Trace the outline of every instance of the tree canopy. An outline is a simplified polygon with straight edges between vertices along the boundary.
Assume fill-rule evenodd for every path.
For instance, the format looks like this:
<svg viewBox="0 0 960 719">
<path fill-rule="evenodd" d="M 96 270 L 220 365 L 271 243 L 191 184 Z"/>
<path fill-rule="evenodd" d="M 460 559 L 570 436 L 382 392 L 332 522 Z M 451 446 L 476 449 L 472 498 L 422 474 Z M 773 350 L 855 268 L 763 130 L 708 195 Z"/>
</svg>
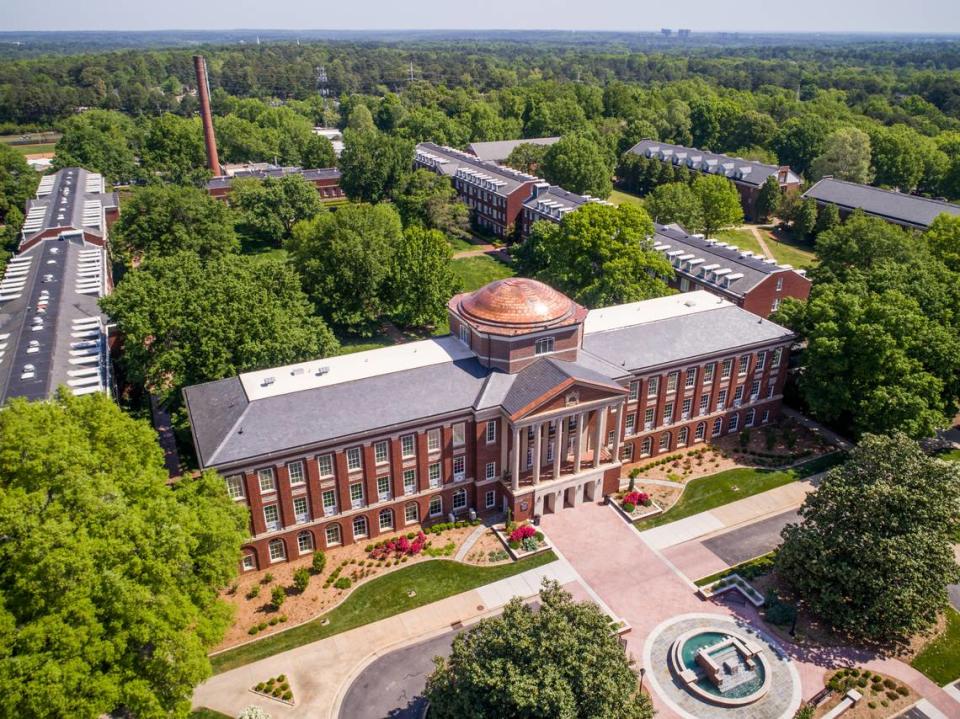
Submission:
<svg viewBox="0 0 960 719">
<path fill-rule="evenodd" d="M 514 251 L 519 272 L 543 281 L 589 307 L 600 307 L 656 297 L 671 293 L 662 278 L 671 278 L 674 272 L 668 261 L 652 249 L 653 224 L 645 210 L 628 203 L 617 207 L 595 203 L 589 203 L 566 215 L 560 224 L 545 221 L 535 222 L 531 236 Z"/>
<path fill-rule="evenodd" d="M 836 130 L 826 137 L 822 152 L 812 162 L 810 173 L 812 181 L 828 175 L 837 179 L 864 184 L 870 183 L 871 175 L 871 152 L 870 137 L 866 132 L 854 127 L 844 127 Z"/>
<path fill-rule="evenodd" d="M 65 392 L 51 402 L 12 400 L 0 415 L 0 596 L 0 715 L 41 718 L 95 717 L 110 713 L 148 719 L 187 718 L 193 687 L 212 673 L 205 653 L 221 639 L 230 622 L 230 608 L 216 595 L 234 576 L 246 530 L 246 512 L 228 497 L 222 481 L 212 470 L 170 486 L 156 435 L 148 423 L 130 418 L 104 393 L 75 398 Z"/>
<path fill-rule="evenodd" d="M 954 558 L 952 544 L 960 526 L 960 465 L 928 457 L 915 442 L 900 433 L 889 437 L 865 434 L 844 465 L 830 471 L 800 509 L 801 523 L 788 525 L 782 534 L 784 540 L 777 556 L 777 572 L 793 587 L 812 611 L 836 629 L 863 638 L 884 642 L 908 637 L 929 627 L 948 605 L 947 584 L 960 582 L 960 570 Z"/>
<path fill-rule="evenodd" d="M 386 290 L 391 318 L 403 326 L 421 326 L 438 324 L 446 318 L 446 305 L 448 300 L 460 290 L 460 280 L 451 270 L 450 262 L 452 251 L 449 243 L 441 232 L 412 225 L 404 231 L 403 239 L 396 246 L 392 259 L 392 267 Z"/>
<path fill-rule="evenodd" d="M 314 185 L 299 174 L 290 174 L 280 178 L 252 179 L 242 179 L 234 181 L 230 198 L 231 206 L 238 212 L 242 226 L 261 238 L 279 245 L 291 236 L 293 225 L 302 220 L 309 220 L 326 210 Z"/>
<path fill-rule="evenodd" d="M 545 580 L 540 592 L 540 605 L 536 609 L 516 598 L 509 601 L 500 617 L 485 620 L 454 638 L 450 659 L 435 658 L 436 669 L 428 679 L 425 695 L 430 702 L 430 714 L 438 719 L 485 719 L 489 717 L 510 717 L 514 719 L 575 719 L 586 716 L 595 719 L 653 719 L 653 707 L 648 697 L 638 692 L 638 674 L 619 643 L 608 617 L 592 602 L 575 602 L 557 583 Z"/>
<path fill-rule="evenodd" d="M 312 307 L 302 291 L 297 273 L 279 261 L 260 262 L 248 257 L 226 255 L 203 262 L 194 252 L 183 252 L 165 257 L 147 260 L 137 271 L 127 273 L 112 294 L 100 300 L 102 308 L 115 321 L 125 343 L 121 362 L 129 382 L 142 385 L 168 403 L 179 404 L 178 391 L 184 386 L 218 379 L 249 370 L 287 364 L 334 353 L 339 345 L 323 321 L 312 313 Z"/>
<path fill-rule="evenodd" d="M 5 249 L 14 250 L 23 220 L 26 201 L 34 195 L 39 181 L 39 176 L 26 162 L 24 157 L 4 144 L 0 144 L 0 224 L 5 225 L 4 230 L 0 232 L 0 260 Z"/>
<path fill-rule="evenodd" d="M 722 228 L 743 223 L 744 215 L 739 194 L 733 183 L 725 177 L 717 175 L 699 175 L 693 180 L 692 189 L 700 202 L 703 232 L 709 237 Z"/>
<path fill-rule="evenodd" d="M 559 141 L 548 147 L 543 159 L 542 172 L 546 180 L 578 194 L 588 194 L 605 200 L 612 192 L 612 168 L 608 163 L 606 153 L 594 142 L 584 136 L 569 135 L 562 137 Z"/>
<path fill-rule="evenodd" d="M 469 237 L 469 210 L 452 185 L 449 178 L 425 169 L 419 169 L 404 176 L 393 192 L 393 201 L 405 226 L 419 224 L 429 229 L 437 229 L 450 236 L 465 238 Z"/>
<path fill-rule="evenodd" d="M 135 152 L 139 147 L 140 133 L 133 120 L 117 111 L 95 109 L 71 117 L 63 123 L 63 134 L 56 147 L 54 167 L 58 168 L 78 166 L 102 174 L 111 182 L 126 182 L 139 176 Z"/>
<path fill-rule="evenodd" d="M 528 142 L 524 142 L 516 146 L 510 153 L 503 164 L 507 166 L 525 173 L 535 175 L 539 174 L 544 163 L 545 156 L 550 146 Z"/>
<path fill-rule="evenodd" d="M 345 146 L 339 161 L 341 172 L 341 187 L 351 199 L 375 203 L 388 198 L 409 171 L 413 161 L 413 142 L 371 130 L 367 131 L 347 130 L 344 134 Z"/>
<path fill-rule="evenodd" d="M 689 232 L 701 232 L 704 226 L 703 209 L 700 199 L 689 184 L 681 182 L 672 182 L 656 187 L 644 200 L 645 207 L 652 218 L 657 222 L 662 224 L 679 223 Z"/>
</svg>

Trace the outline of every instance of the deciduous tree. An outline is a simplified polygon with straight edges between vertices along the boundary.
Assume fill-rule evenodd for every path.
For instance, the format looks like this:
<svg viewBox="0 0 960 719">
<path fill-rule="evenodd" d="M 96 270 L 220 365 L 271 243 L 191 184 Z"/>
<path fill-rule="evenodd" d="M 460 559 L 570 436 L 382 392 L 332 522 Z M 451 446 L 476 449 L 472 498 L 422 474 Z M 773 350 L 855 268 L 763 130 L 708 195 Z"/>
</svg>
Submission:
<svg viewBox="0 0 960 719">
<path fill-rule="evenodd" d="M 812 181 L 829 175 L 841 180 L 865 184 L 869 183 L 871 178 L 871 148 L 869 135 L 862 130 L 852 127 L 842 127 L 826 137 L 822 152 L 812 161 L 810 173 Z"/>
<path fill-rule="evenodd" d="M 648 697 L 638 692 L 638 674 L 626 655 L 603 612 L 592 602 L 575 602 L 556 582 L 545 581 L 540 593 L 540 605 L 537 610 L 515 598 L 508 603 L 501 617 L 485 620 L 455 638 L 449 659 L 437 658 L 435 672 L 428 678 L 426 692 L 432 716 L 442 719 L 482 719 L 489 717 L 576 719 L 583 716 L 598 719 L 652 719 L 654 710 Z"/>
<path fill-rule="evenodd" d="M 612 190 L 612 169 L 608 164 L 605 152 L 595 143 L 583 136 L 571 135 L 563 138 L 549 147 L 545 154 L 542 169 L 545 179 L 570 191 L 581 194 L 587 194 L 604 199 L 608 197 Z"/>
<path fill-rule="evenodd" d="M 782 534 L 784 540 L 777 557 L 777 572 L 794 587 L 806 605 L 817 615 L 841 632 L 880 642 L 909 637 L 929 627 L 948 605 L 947 584 L 960 582 L 960 570 L 953 556 L 953 538 L 960 529 L 960 466 L 926 456 L 915 442 L 900 433 L 890 437 L 865 435 L 844 465 L 830 471 L 800 509 L 801 523 L 788 525 Z"/>
<path fill-rule="evenodd" d="M 468 236 L 469 220 L 469 209 L 459 198 L 448 177 L 423 169 L 418 169 L 404 177 L 394 191 L 393 198 L 396 207 L 405 226 L 420 224 L 429 229 L 437 229 L 451 236 L 464 238 Z"/>
<path fill-rule="evenodd" d="M 948 267 L 955 272 L 960 273 L 960 216 L 949 215 L 943 212 L 935 218 L 925 233 L 925 237 L 933 253 Z"/>
<path fill-rule="evenodd" d="M 141 163 L 147 175 L 158 177 L 173 183 L 200 185 L 211 173 L 206 167 L 206 156 L 201 124 L 199 118 L 183 118 L 169 113 L 165 113 L 149 121 L 143 136 L 141 151 Z"/>
<path fill-rule="evenodd" d="M 413 162 L 413 142 L 372 131 L 355 131 L 349 130 L 344 133 L 345 146 L 339 161 L 341 172 L 341 187 L 351 199 L 369 202 L 378 202 L 390 196 L 395 188 L 409 171 Z"/>
<path fill-rule="evenodd" d="M 655 222 L 663 224 L 678 223 L 690 232 L 699 232 L 704 228 L 703 213 L 703 208 L 699 197 L 688 184 L 681 182 L 676 182 L 658 186 L 644 200 L 645 207 Z"/>
<path fill-rule="evenodd" d="M 79 166 L 89 170 L 101 173 L 111 182 L 127 182 L 139 175 L 135 151 L 139 144 L 140 132 L 131 119 L 119 112 L 95 109 L 68 118 L 63 124 L 63 134 L 56 147 L 54 167 L 58 168 Z"/>
<path fill-rule="evenodd" d="M 800 174 L 806 174 L 811 164 L 816 157 L 821 154 L 826 135 L 826 131 L 823 121 L 818 117 L 811 115 L 790 118 L 782 125 L 773 139 L 772 143 L 781 164 L 787 165 Z"/>
<path fill-rule="evenodd" d="M 770 175 L 764 182 L 758 194 L 756 206 L 757 219 L 764 222 L 769 221 L 772 217 L 776 216 L 781 206 L 782 194 L 779 183 L 775 175 Z"/>
<path fill-rule="evenodd" d="M 692 190 L 700 201 L 703 231 L 708 237 L 720 229 L 743 223 L 744 216 L 739 194 L 731 181 L 724 177 L 717 175 L 699 175 L 693 181 Z"/>
<path fill-rule="evenodd" d="M 449 243 L 441 232 L 417 226 L 407 228 L 393 255 L 393 264 L 387 287 L 390 314 L 395 321 L 404 326 L 423 326 L 437 324 L 446 317 L 446 303 L 459 289 L 460 284 L 450 265 L 452 253 Z"/>
<path fill-rule="evenodd" d="M 527 142 L 516 146 L 510 153 L 503 164 L 507 166 L 528 174 L 537 175 L 544 163 L 545 156 L 550 146 L 531 143 Z"/>
<path fill-rule="evenodd" d="M 130 418 L 105 394 L 74 397 L 65 392 L 52 401 L 31 402 L 15 399 L 0 413 L 0 611 L 0 715 L 57 719 L 64 717 L 131 716 L 156 719 L 188 716 L 193 687 L 212 673 L 206 652 L 221 639 L 232 614 L 216 593 L 233 578 L 246 532 L 246 512 L 228 497 L 222 480 L 212 470 L 170 486 L 157 436 L 147 422 Z"/>
<path fill-rule="evenodd" d="M 300 174 L 291 174 L 280 178 L 252 179 L 235 180 L 230 198 L 231 206 L 238 211 L 243 225 L 259 236 L 278 245 L 291 236 L 293 226 L 299 221 L 311 219 L 325 210 L 316 188 Z"/>
</svg>

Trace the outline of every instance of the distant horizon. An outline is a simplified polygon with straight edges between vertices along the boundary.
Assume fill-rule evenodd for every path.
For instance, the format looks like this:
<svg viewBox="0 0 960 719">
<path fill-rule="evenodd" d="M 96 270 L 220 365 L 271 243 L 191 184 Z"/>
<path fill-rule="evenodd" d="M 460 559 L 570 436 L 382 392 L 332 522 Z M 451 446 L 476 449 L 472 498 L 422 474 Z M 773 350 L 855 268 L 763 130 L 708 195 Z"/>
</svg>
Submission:
<svg viewBox="0 0 960 719">
<path fill-rule="evenodd" d="M 67 29 L 24 28 L 15 30 L 0 29 L 0 36 L 15 35 L 19 33 L 53 34 L 74 33 L 128 34 L 133 33 L 302 33 L 308 34 L 317 33 L 435 33 L 527 33 L 534 32 L 576 34 L 596 34 L 639 35 L 646 34 L 661 35 L 663 29 L 669 29 L 675 34 L 679 29 L 689 30 L 692 35 L 708 36 L 722 34 L 792 36 L 812 35 L 857 36 L 907 36 L 916 37 L 935 36 L 960 38 L 960 31 L 880 30 L 820 30 L 728 29 L 718 28 L 707 30 L 678 27 L 623 30 L 598 28 L 582 29 L 540 27 L 522 28 L 492 27 L 448 27 L 368 28 L 356 27 L 330 28 L 252 27 L 165 27 L 157 28 Z"/>
</svg>

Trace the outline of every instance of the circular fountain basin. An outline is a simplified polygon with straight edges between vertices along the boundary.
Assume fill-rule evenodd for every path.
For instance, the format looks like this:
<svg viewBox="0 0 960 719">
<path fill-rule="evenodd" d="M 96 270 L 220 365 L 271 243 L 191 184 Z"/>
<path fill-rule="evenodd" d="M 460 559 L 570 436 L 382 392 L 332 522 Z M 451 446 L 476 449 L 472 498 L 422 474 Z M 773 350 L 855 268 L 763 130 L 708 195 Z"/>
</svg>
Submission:
<svg viewBox="0 0 960 719">
<path fill-rule="evenodd" d="M 718 706 L 733 707 L 745 706 L 761 699 L 769 691 L 771 676 L 770 667 L 761 646 L 740 634 L 718 627 L 691 630 L 677 638 L 671 646 L 669 656 L 671 668 L 684 688 L 699 699 Z M 725 669 L 728 664 L 740 670 L 738 674 L 731 676 Z"/>
</svg>

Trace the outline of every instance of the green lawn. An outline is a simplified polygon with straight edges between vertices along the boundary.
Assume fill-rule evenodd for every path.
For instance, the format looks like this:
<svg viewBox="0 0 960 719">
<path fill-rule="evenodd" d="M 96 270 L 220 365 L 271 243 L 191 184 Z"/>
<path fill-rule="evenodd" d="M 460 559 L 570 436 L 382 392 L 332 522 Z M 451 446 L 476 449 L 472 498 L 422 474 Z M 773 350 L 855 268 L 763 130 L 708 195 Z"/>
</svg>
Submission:
<svg viewBox="0 0 960 719">
<path fill-rule="evenodd" d="M 940 453 L 936 455 L 939 459 L 947 461 L 955 461 L 960 462 L 960 449 L 954 449 L 944 452 Z"/>
<path fill-rule="evenodd" d="M 454 272 L 462 280 L 462 291 L 473 291 L 495 280 L 513 276 L 516 274 L 510 266 L 498 260 L 486 255 L 464 258 L 452 261 L 451 266 Z"/>
<path fill-rule="evenodd" d="M 663 514 L 649 519 L 636 522 L 635 526 L 642 531 L 721 506 L 725 504 L 769 490 L 825 470 L 842 461 L 842 453 L 832 453 L 812 460 L 795 468 L 784 470 L 741 468 L 724 471 L 690 481 L 679 501 Z"/>
<path fill-rule="evenodd" d="M 765 254 L 751 231 L 742 229 L 730 229 L 720 231 L 715 234 L 716 239 L 736 245 L 741 250 L 748 250 L 758 254 Z"/>
<path fill-rule="evenodd" d="M 947 627 L 944 633 L 924 648 L 911 662 L 911 666 L 916 669 L 941 686 L 960 678 L 960 613 L 950 607 L 947 611 Z"/>
<path fill-rule="evenodd" d="M 43 143 L 41 144 L 17 144 L 19 145 L 10 144 L 11 149 L 22 155 L 42 154 L 47 153 L 53 153 L 55 149 L 56 143 Z"/>
<path fill-rule="evenodd" d="M 273 260 L 286 260 L 288 254 L 286 250 L 267 240 L 247 235 L 241 232 L 240 234 L 241 250 L 241 254 L 248 255 L 259 262 L 267 262 Z"/>
<path fill-rule="evenodd" d="M 343 355 L 390 346 L 394 344 L 393 340 L 385 334 L 378 334 L 371 337 L 364 337 L 346 336 L 338 338 L 341 346 L 339 354 Z"/>
<path fill-rule="evenodd" d="M 766 242 L 780 264 L 790 264 L 797 268 L 810 268 L 816 266 L 817 258 L 812 248 L 812 244 L 807 242 L 799 242 L 781 233 L 779 240 L 767 234 Z"/>
<path fill-rule="evenodd" d="M 448 560 L 427 561 L 380 577 L 358 587 L 341 605 L 311 622 L 215 656 L 211 660 L 214 672 L 218 673 L 379 620 L 404 612 L 549 563 L 556 560 L 556 555 L 550 551 L 533 557 L 508 564 L 489 567 L 478 567 Z M 322 616 L 328 618 L 331 622 L 325 626 L 320 624 Z M 407 595 L 411 589 L 417 594 L 412 598 Z"/>
<path fill-rule="evenodd" d="M 233 719 L 230 716 L 207 708 L 200 708 L 190 713 L 188 719 Z"/>
<path fill-rule="evenodd" d="M 479 248 L 481 243 L 479 242 L 472 242 L 468 240 L 456 237 L 448 236 L 447 239 L 454 254 L 459 252 L 475 250 Z"/>
<path fill-rule="evenodd" d="M 642 198 L 636 195 L 615 189 L 607 199 L 610 202 L 616 205 L 625 204 L 635 204 L 642 207 L 643 206 L 643 202 Z"/>
</svg>

